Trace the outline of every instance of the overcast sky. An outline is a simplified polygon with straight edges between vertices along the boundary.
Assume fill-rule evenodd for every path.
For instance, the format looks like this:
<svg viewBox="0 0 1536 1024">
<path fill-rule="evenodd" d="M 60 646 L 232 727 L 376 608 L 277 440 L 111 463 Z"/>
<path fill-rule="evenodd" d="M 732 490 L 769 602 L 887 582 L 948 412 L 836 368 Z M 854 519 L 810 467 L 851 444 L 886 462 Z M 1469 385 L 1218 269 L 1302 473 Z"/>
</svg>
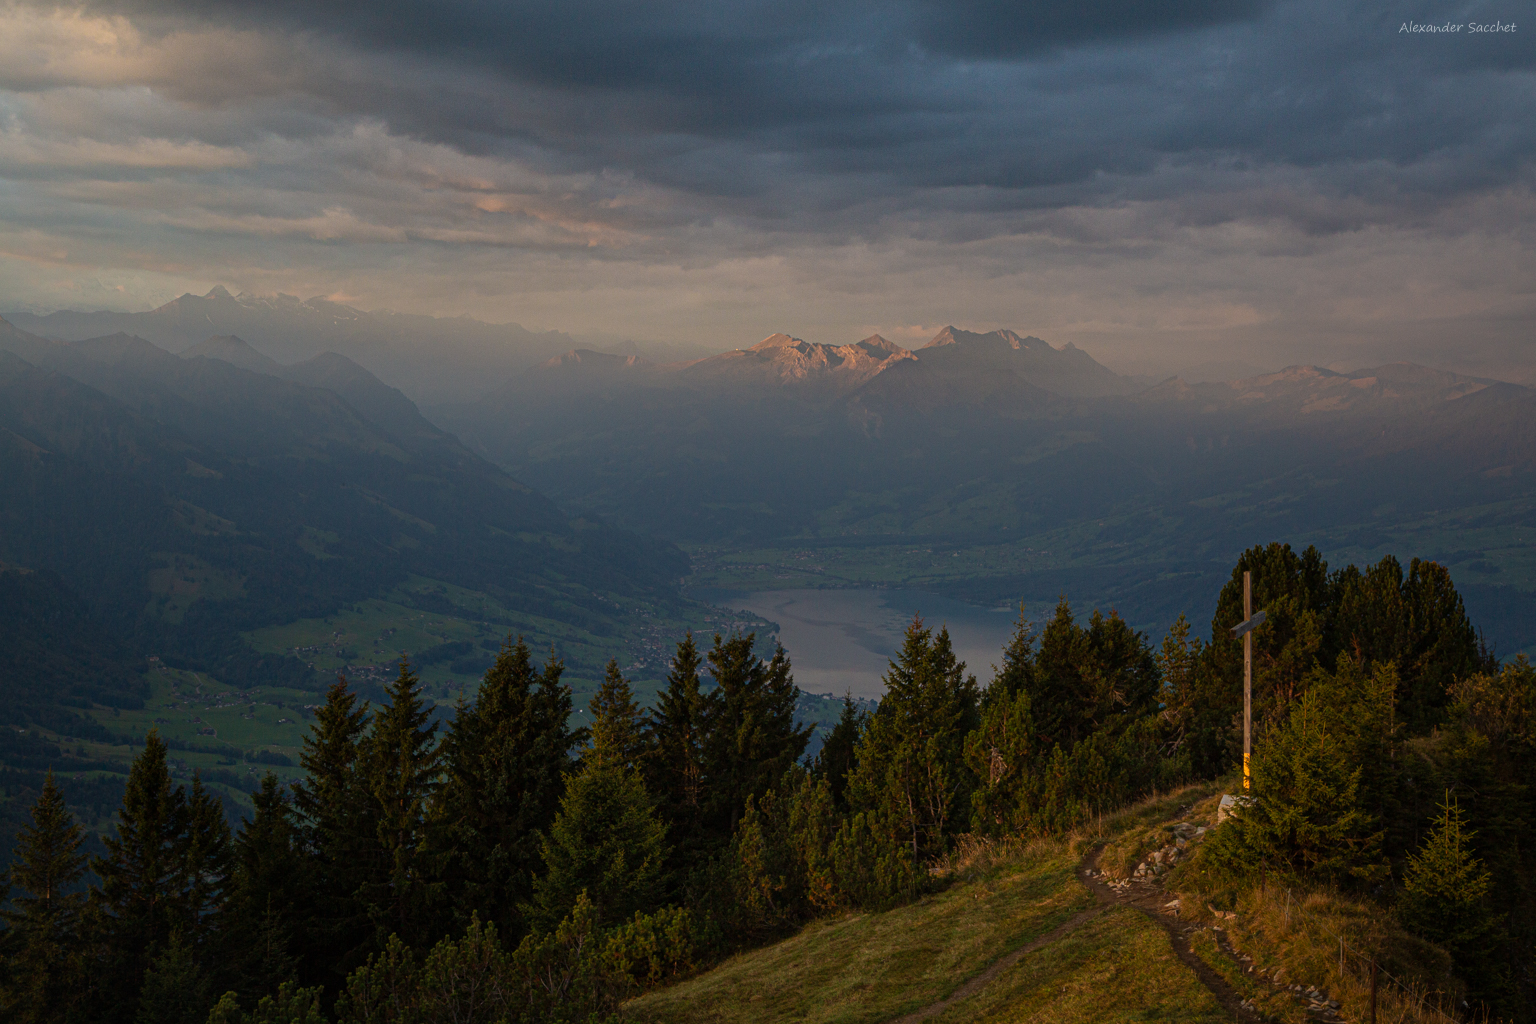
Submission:
<svg viewBox="0 0 1536 1024">
<path fill-rule="evenodd" d="M 1210 359 L 1361 364 L 1394 356 L 1483 371 L 1530 365 L 1536 356 L 1536 3 L 1336 0 L 1037 3 L 998 0 L 502 2 L 128 0 L 65 8 L 0 2 L 0 308 L 149 308 L 188 290 L 323 295 L 363 307 L 518 321 L 526 326 L 737 347 L 776 331 L 839 344 L 876 332 L 909 344 L 950 323 L 981 330 L 1002 326 L 1085 347 L 1119 369 L 1149 370 Z M 1455 32 L 1402 31 L 1404 24 L 1463 27 Z"/>
</svg>

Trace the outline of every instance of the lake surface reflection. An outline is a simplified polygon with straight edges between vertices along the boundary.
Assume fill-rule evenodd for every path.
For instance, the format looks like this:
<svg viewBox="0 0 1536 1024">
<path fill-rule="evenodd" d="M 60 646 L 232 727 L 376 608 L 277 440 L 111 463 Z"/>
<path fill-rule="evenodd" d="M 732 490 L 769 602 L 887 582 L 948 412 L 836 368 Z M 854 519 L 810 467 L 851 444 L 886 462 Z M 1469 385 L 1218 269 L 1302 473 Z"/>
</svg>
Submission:
<svg viewBox="0 0 1536 1024">
<path fill-rule="evenodd" d="M 933 630 L 946 625 L 957 656 L 984 686 L 992 677 L 992 666 L 1001 662 L 1001 653 L 1013 630 L 1017 611 L 984 608 L 919 591 L 874 589 L 765 591 L 749 593 L 699 589 L 689 595 L 723 607 L 745 610 L 780 624 L 780 640 L 790 655 L 797 684 L 806 692 L 839 694 L 850 691 L 856 696 L 878 698 L 884 691 L 882 676 L 900 648 L 906 627 L 918 613 Z"/>
</svg>

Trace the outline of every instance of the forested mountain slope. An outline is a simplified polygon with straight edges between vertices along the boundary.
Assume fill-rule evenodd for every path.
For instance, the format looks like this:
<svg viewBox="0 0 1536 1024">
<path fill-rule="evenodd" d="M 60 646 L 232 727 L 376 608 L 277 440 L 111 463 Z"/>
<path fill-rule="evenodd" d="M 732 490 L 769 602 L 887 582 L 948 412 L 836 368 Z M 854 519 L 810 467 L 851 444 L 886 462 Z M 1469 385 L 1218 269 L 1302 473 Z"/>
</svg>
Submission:
<svg viewBox="0 0 1536 1024">
<path fill-rule="evenodd" d="M 61 574 L 108 627 L 146 651 L 166 653 L 235 681 L 266 675 L 309 677 L 302 663 L 252 653 L 238 633 L 265 625 L 320 614 L 385 591 L 414 573 L 492 595 L 504 605 L 600 629 L 611 616 L 613 595 L 667 597 L 686 568 L 676 551 L 590 522 L 569 519 L 550 503 L 422 419 L 408 400 L 341 357 L 321 358 L 288 371 L 318 387 L 239 368 L 217 358 L 179 358 L 131 336 L 118 335 L 66 345 L 50 343 L 0 323 L 0 452 L 7 484 L 0 496 L 0 560 Z"/>
<path fill-rule="evenodd" d="M 204 343 L 212 335 L 236 335 L 279 363 L 299 362 L 331 350 L 358 360 L 396 387 L 409 387 L 415 401 L 443 402 L 482 394 L 498 382 L 572 346 L 570 337 L 557 331 L 531 332 L 516 324 L 488 324 L 465 317 L 442 318 L 357 309 L 319 297 L 232 295 L 220 285 L 201 296 L 186 294 L 153 310 L 135 313 L 58 311 L 47 315 L 14 314 L 17 325 L 36 335 L 74 341 L 120 333 L 140 336 L 177 354 Z"/>
</svg>

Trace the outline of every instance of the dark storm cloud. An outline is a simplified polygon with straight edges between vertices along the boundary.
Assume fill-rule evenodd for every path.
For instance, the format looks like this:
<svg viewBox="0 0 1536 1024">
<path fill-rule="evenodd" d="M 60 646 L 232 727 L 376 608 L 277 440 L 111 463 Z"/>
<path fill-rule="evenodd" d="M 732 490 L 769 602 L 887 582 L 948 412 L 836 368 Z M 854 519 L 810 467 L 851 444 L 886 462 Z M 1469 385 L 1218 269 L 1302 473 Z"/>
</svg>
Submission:
<svg viewBox="0 0 1536 1024">
<path fill-rule="evenodd" d="M 964 2 L 730 4 L 695 2 L 205 3 L 155 2 L 105 6 L 178 24 L 190 19 L 321 35 L 401 67 L 382 81 L 315 85 L 327 98 L 413 134 L 476 152 L 510 152 L 523 145 L 558 169 L 622 167 L 664 185 L 721 196 L 796 197 L 802 208 L 821 209 L 907 189 L 985 187 L 1022 191 L 1077 182 L 1084 198 L 1135 195 L 1135 178 L 1170 160 L 1225 160 L 1312 167 L 1383 161 L 1375 176 L 1343 176 L 1339 187 L 1444 191 L 1510 180 L 1534 153 L 1531 34 L 1474 39 L 1404 37 L 1399 22 L 1443 17 L 1443 13 L 1372 3 L 1199 0 L 1166 4 L 1111 0 L 1087 4 Z M 1510 18 L 1509 4 L 1485 2 L 1457 9 L 1454 20 Z M 1428 160 L 1434 174 L 1403 172 Z"/>
</svg>

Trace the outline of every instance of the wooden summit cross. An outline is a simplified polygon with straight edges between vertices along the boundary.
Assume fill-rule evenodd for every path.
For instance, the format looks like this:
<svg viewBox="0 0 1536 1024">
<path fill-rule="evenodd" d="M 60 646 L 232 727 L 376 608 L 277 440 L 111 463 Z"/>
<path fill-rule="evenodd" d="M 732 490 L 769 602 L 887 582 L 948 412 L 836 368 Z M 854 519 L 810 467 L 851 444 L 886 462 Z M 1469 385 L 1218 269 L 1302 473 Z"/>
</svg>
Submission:
<svg viewBox="0 0 1536 1024">
<path fill-rule="evenodd" d="M 1231 629 L 1231 636 L 1235 639 L 1241 636 L 1244 646 L 1243 774 L 1243 787 L 1245 791 L 1251 790 L 1250 758 L 1251 754 L 1251 689 L 1252 667 L 1252 631 L 1264 622 L 1266 613 L 1262 610 L 1256 613 L 1252 612 L 1251 572 L 1245 570 L 1243 576 L 1243 588 L 1244 620 Z"/>
</svg>

